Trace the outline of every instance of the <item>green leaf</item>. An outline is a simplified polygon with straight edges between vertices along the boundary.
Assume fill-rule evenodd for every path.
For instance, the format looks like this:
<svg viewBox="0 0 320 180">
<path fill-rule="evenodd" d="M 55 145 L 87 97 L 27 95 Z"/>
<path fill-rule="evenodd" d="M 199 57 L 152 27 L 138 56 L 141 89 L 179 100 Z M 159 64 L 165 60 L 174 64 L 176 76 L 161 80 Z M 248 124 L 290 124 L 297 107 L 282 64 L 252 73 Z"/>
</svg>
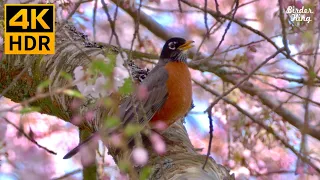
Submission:
<svg viewBox="0 0 320 180">
<path fill-rule="evenodd" d="M 116 105 L 114 101 L 114 99 L 113 101 L 110 97 L 106 97 L 104 100 L 104 105 L 105 103 L 106 108 L 111 108 Z"/>
<path fill-rule="evenodd" d="M 114 66 L 112 63 L 106 63 L 105 61 L 101 60 L 96 60 L 92 62 L 91 66 L 91 70 L 94 72 L 99 72 L 105 75 L 106 76 L 111 76 L 113 72 Z"/>
<path fill-rule="evenodd" d="M 144 167 L 140 172 L 140 176 L 139 178 L 140 180 L 144 180 L 148 179 L 149 175 L 150 177 L 151 171 L 152 169 L 149 167 L 148 166 Z"/>
<path fill-rule="evenodd" d="M 64 90 L 63 93 L 70 96 L 82 99 L 84 99 L 84 97 L 79 91 L 75 90 L 67 89 L 68 90 Z"/>
<path fill-rule="evenodd" d="M 39 107 L 34 107 L 30 106 L 28 107 L 24 107 L 24 108 L 20 110 L 20 114 L 27 114 L 33 112 L 38 112 L 42 109 Z"/>
<path fill-rule="evenodd" d="M 109 116 L 105 121 L 104 125 L 106 125 L 103 127 L 110 128 L 116 127 L 120 125 L 120 121 L 118 117 L 114 116 Z"/>
<path fill-rule="evenodd" d="M 309 43 L 313 42 L 313 38 L 314 38 L 313 32 L 309 31 L 305 31 L 302 35 L 303 39 L 308 43 Z"/>
<path fill-rule="evenodd" d="M 69 81 L 72 81 L 72 76 L 70 74 L 63 71 L 61 71 L 60 74 L 60 76 Z"/>
<path fill-rule="evenodd" d="M 126 126 L 124 130 L 124 132 L 128 137 L 129 135 L 129 137 L 134 135 L 138 133 L 143 129 L 142 126 L 141 126 L 137 124 L 130 124 Z"/>
<path fill-rule="evenodd" d="M 126 78 L 125 80 L 124 78 L 124 83 L 122 87 L 119 88 L 119 93 L 123 95 L 127 95 L 131 93 L 133 90 L 133 84 L 131 80 L 131 78 Z"/>
<path fill-rule="evenodd" d="M 50 85 L 51 81 L 52 80 L 48 79 L 40 83 L 37 87 L 37 92 L 42 92 L 44 88 L 48 87 Z"/>
<path fill-rule="evenodd" d="M 119 161 L 118 165 L 121 172 L 128 172 L 129 170 L 130 165 L 131 163 L 127 160 L 122 159 L 122 160 Z"/>
<path fill-rule="evenodd" d="M 312 69 L 311 68 L 308 72 L 309 76 L 311 80 L 314 80 L 317 76 L 316 72 Z"/>
<path fill-rule="evenodd" d="M 115 65 L 116 61 L 117 53 L 109 53 L 105 56 L 112 62 L 109 62 L 113 64 L 111 65 Z"/>
</svg>

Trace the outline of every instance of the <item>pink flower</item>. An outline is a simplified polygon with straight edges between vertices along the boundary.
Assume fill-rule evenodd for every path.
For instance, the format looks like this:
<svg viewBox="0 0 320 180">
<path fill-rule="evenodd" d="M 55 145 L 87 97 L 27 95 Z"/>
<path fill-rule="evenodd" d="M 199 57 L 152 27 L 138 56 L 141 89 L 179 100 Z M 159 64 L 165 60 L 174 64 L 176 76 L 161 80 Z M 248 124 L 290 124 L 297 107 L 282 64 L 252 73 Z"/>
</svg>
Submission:
<svg viewBox="0 0 320 180">
<path fill-rule="evenodd" d="M 110 138 L 111 144 L 117 147 L 120 147 L 122 142 L 122 135 L 120 134 L 112 134 Z"/>
<path fill-rule="evenodd" d="M 89 143 L 80 148 L 81 162 L 82 163 L 84 167 L 88 166 L 95 162 L 95 150 L 97 149 L 98 145 L 99 136 L 95 136 Z"/>
<path fill-rule="evenodd" d="M 81 163 L 82 163 L 84 167 L 91 165 L 95 160 L 95 156 L 92 154 L 92 150 L 87 146 L 86 147 L 82 147 L 80 150 L 81 159 Z"/>
<path fill-rule="evenodd" d="M 82 121 L 82 117 L 78 115 L 76 115 L 72 117 L 71 122 L 72 124 L 76 125 L 80 125 Z"/>
<path fill-rule="evenodd" d="M 297 169 L 296 168 L 296 173 L 299 174 L 304 174 L 304 167 L 300 165 L 299 165 Z"/>
<path fill-rule="evenodd" d="M 85 119 L 88 121 L 92 121 L 94 119 L 95 113 L 92 111 L 88 111 L 85 115 Z"/>
<path fill-rule="evenodd" d="M 246 158 L 249 158 L 251 155 L 251 151 L 247 149 L 246 148 L 243 152 L 243 156 Z"/>
<path fill-rule="evenodd" d="M 2 121 L 0 121 L 0 141 L 2 141 L 5 137 L 7 129 L 7 124 L 3 122 L 2 124 Z"/>
<path fill-rule="evenodd" d="M 229 167 L 233 168 L 236 164 L 234 160 L 229 160 L 228 163 Z"/>
<path fill-rule="evenodd" d="M 308 174 L 309 172 L 311 175 L 315 175 L 317 172 L 314 168 L 309 165 L 307 167 Z"/>
<path fill-rule="evenodd" d="M 132 152 L 132 157 L 133 161 L 136 165 L 143 166 L 148 162 L 148 151 L 147 153 L 146 149 L 139 147 L 137 148 L 135 148 Z"/>
<path fill-rule="evenodd" d="M 154 2 L 159 5 L 161 1 L 162 0 L 150 0 L 150 2 Z"/>
<path fill-rule="evenodd" d="M 157 121 L 156 123 L 152 124 L 152 128 L 153 128 L 159 131 L 163 131 L 164 130 L 168 128 L 166 127 L 168 127 L 166 123 L 162 121 Z"/>
<path fill-rule="evenodd" d="M 302 9 L 303 5 L 301 1 L 299 0 L 297 1 L 295 1 L 295 7 L 298 9 Z"/>
<path fill-rule="evenodd" d="M 266 165 L 264 161 L 260 160 L 259 159 L 257 163 L 259 167 L 260 168 L 264 168 Z"/>
<path fill-rule="evenodd" d="M 156 133 L 152 133 L 150 137 L 150 141 L 152 142 L 153 149 L 159 154 L 161 155 L 165 153 L 166 151 L 166 145 L 162 138 L 161 137 L 161 136 Z"/>
<path fill-rule="evenodd" d="M 71 103 L 70 107 L 72 110 L 76 110 L 79 109 L 79 108 L 82 104 L 81 100 L 77 99 L 74 99 Z"/>
<path fill-rule="evenodd" d="M 138 87 L 137 96 L 139 100 L 144 100 L 148 97 L 149 93 L 147 87 L 145 85 L 141 85 Z"/>
</svg>

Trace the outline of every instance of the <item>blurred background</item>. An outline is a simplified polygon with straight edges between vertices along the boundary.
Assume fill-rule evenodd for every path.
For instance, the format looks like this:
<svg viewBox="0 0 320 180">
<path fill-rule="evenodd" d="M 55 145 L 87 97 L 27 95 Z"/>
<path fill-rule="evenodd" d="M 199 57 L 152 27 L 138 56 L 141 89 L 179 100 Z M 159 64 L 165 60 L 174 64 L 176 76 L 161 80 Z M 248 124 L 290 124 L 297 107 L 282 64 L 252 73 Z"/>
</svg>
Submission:
<svg viewBox="0 0 320 180">
<path fill-rule="evenodd" d="M 211 156 L 219 163 L 231 169 L 237 179 L 319 179 L 320 159 L 320 123 L 319 74 L 320 66 L 318 52 L 320 23 L 319 2 L 315 0 L 241 0 L 237 1 L 233 0 L 125 0 L 124 3 L 116 0 L 94 0 L 76 1 L 70 0 L 24 1 L 9 0 L 5 3 L 56 3 L 57 21 L 69 20 L 80 31 L 85 33 L 92 41 L 119 46 L 125 49 L 130 49 L 137 23 L 140 28 L 133 45 L 133 50 L 149 54 L 149 57 L 143 56 L 134 60 L 140 67 L 152 69 L 165 41 L 172 35 L 195 41 L 195 45 L 188 61 L 193 80 L 193 98 L 195 106 L 184 121 L 192 143 L 203 154 L 207 153 L 209 138 L 209 123 L 208 114 L 204 112 L 216 98 L 234 86 L 237 81 L 244 78 L 264 61 L 283 46 L 286 52 L 290 51 L 290 56 L 279 53 L 251 76 L 247 84 L 234 90 L 212 107 L 213 129 L 213 138 L 211 146 Z M 52 179 L 68 175 L 63 179 L 81 179 L 81 163 L 78 155 L 68 160 L 62 160 L 63 155 L 78 143 L 78 129 L 71 124 L 52 116 L 38 113 L 19 115 L 9 112 L 4 115 L 34 138 L 41 145 L 57 152 L 56 156 L 47 153 L 30 142 L 11 125 L 0 119 L 0 180 L 27 179 Z M 104 170 L 109 179 L 126 179 L 125 175 L 120 175 L 111 157 L 107 156 Z M 0 110 L 16 105 L 10 99 L 0 98 Z M 291 8 L 308 10 L 299 12 L 287 11 Z M 115 35 L 113 33 L 108 14 L 114 24 Z M 136 11 L 140 11 L 140 19 L 135 18 Z M 298 156 L 303 156 L 308 161 L 302 161 Z"/>
</svg>

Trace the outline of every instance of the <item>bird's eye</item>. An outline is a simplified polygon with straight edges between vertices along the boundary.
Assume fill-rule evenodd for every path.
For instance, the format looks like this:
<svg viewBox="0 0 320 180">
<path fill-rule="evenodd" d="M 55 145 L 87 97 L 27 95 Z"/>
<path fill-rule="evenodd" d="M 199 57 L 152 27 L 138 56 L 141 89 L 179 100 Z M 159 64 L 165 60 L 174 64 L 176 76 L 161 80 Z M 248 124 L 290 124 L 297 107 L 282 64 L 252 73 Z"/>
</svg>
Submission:
<svg viewBox="0 0 320 180">
<path fill-rule="evenodd" d="M 176 49 L 175 44 L 176 46 L 177 42 L 170 42 L 168 45 L 169 49 L 174 50 Z"/>
</svg>

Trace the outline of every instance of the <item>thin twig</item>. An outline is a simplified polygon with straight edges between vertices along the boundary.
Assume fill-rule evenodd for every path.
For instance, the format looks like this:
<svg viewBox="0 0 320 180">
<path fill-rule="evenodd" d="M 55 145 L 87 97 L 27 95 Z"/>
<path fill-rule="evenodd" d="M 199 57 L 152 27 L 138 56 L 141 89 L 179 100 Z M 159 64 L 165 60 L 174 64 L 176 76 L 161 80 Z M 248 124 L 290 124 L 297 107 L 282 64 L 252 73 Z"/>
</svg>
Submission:
<svg viewBox="0 0 320 180">
<path fill-rule="evenodd" d="M 98 0 L 95 0 L 93 11 L 93 21 L 92 25 L 93 29 L 93 34 L 94 42 L 96 42 L 96 30 L 95 26 L 96 24 L 96 20 L 97 6 Z"/>
<path fill-rule="evenodd" d="M 296 172 L 293 170 L 279 170 L 277 171 L 271 171 L 266 173 L 254 175 L 255 177 L 268 176 L 274 175 L 277 174 L 292 174 Z"/>
<path fill-rule="evenodd" d="M 316 66 L 317 56 L 319 47 L 320 39 L 320 33 L 318 33 L 317 39 L 315 43 L 314 58 L 313 65 L 314 69 Z M 315 32 L 318 32 L 316 31 L 320 32 L 320 8 L 318 3 L 317 10 L 317 18 L 314 18 L 318 20 L 318 23 L 314 23 L 316 24 L 319 26 L 316 26 Z M 319 68 L 316 73 L 317 75 L 320 70 L 320 68 Z"/>
<path fill-rule="evenodd" d="M 169 38 L 174 36 L 174 34 L 165 30 L 162 25 L 158 23 L 151 17 L 142 11 L 140 11 L 140 23 L 143 25 L 150 31 L 157 36 L 160 37 L 165 40 L 169 39 Z M 119 3 L 119 7 L 120 7 L 132 17 L 133 19 L 136 18 L 137 12 L 138 11 L 136 7 L 129 7 L 124 5 L 126 4 L 122 3 Z M 111 0 L 112 2 L 116 3 L 120 0 Z"/>
<path fill-rule="evenodd" d="M 151 32 L 156 36 L 162 38 L 160 39 L 166 40 L 173 36 L 172 32 L 167 30 L 145 13 L 142 11 L 140 14 L 140 20 L 141 24 L 147 28 Z M 247 93 L 252 95 L 256 95 L 265 105 L 272 108 L 278 105 L 276 98 L 268 96 L 267 94 L 262 92 L 260 93 L 256 92 L 256 90 L 261 90 L 255 84 L 249 83 L 252 87 L 245 86 L 239 88 Z M 213 72 L 226 81 L 236 84 L 234 76 L 227 76 L 221 72 L 217 72 L 213 64 L 208 64 L 204 67 L 205 66 L 195 63 L 191 62 L 187 64 L 192 68 L 197 70 L 204 71 Z M 275 112 L 278 114 L 289 122 L 290 124 L 299 129 L 301 129 L 303 123 L 300 118 L 299 118 L 286 108 L 280 108 Z M 243 28 L 248 30 L 256 34 L 264 39 L 277 49 L 280 49 L 274 42 L 274 41 L 261 32 L 234 18 L 234 22 Z M 137 8 L 133 7 L 129 8 L 122 4 L 118 5 L 134 19 L 136 15 Z M 319 134 L 315 128 L 310 127 L 307 133 L 316 138 L 316 139 L 320 139 Z M 220 17 L 231 20 L 230 16 L 220 15 L 213 11 L 208 9 L 209 14 L 215 17 Z M 193 3 L 191 3 L 186 0 L 180 0 L 184 3 L 199 10 L 203 11 L 203 8 Z M 195 53 L 190 53 L 190 59 Z M 118 2 L 115 0 L 110 0 L 113 2 Z M 202 54 L 201 57 L 205 57 Z M 304 65 L 303 68 L 307 68 Z"/>
<path fill-rule="evenodd" d="M 282 0 L 279 0 L 278 3 L 279 3 L 279 7 L 280 15 L 279 17 L 281 22 L 282 28 L 282 35 L 283 39 L 282 37 L 283 44 L 287 53 L 287 56 L 285 57 L 289 58 L 290 54 L 290 50 L 288 46 L 288 44 L 286 30 L 284 16 L 283 8 L 283 4 Z"/>
<path fill-rule="evenodd" d="M 307 136 L 306 132 L 308 128 L 309 130 L 309 121 L 310 123 L 309 114 L 309 103 L 313 93 L 312 88 L 314 77 L 310 76 L 311 73 L 314 72 L 315 67 L 316 66 L 312 66 L 312 60 L 313 59 L 309 58 L 308 65 L 309 70 L 308 72 L 309 78 L 308 76 L 307 87 L 307 97 L 305 100 L 305 105 L 304 103 L 305 109 L 304 120 L 304 124 L 301 133 L 302 136 L 300 146 L 300 153 L 302 154 L 306 154 L 307 148 L 306 149 L 307 143 Z M 300 158 L 298 158 L 296 164 L 296 171 L 295 173 L 297 176 L 299 167 L 300 166 L 304 167 L 303 166 L 300 161 Z M 314 65 L 315 65 L 315 58 L 313 64 Z M 318 44 L 317 47 L 319 46 Z M 317 54 L 316 52 L 315 54 Z"/>
<path fill-rule="evenodd" d="M 273 41 L 262 32 L 253 28 L 250 26 L 234 18 L 230 17 L 229 16 L 217 13 L 210 9 L 208 9 L 207 12 L 211 15 L 216 18 L 223 18 L 233 22 L 246 29 L 262 37 L 273 46 L 278 50 L 281 49 L 276 45 L 277 44 Z M 190 2 L 186 0 L 180 0 L 184 3 L 190 6 L 200 10 L 204 11 L 204 8 L 200 7 L 200 6 Z M 288 60 L 289 59 L 295 63 L 300 66 L 307 71 L 309 69 L 304 65 L 300 63 L 300 62 L 293 58 L 294 57 L 289 56 Z M 287 56 L 286 52 L 281 51 L 281 54 Z M 210 58 L 205 58 L 204 60 L 206 61 L 208 59 L 212 59 Z M 320 77 L 316 77 L 320 79 Z"/>
<path fill-rule="evenodd" d="M 216 10 L 217 13 L 220 13 L 218 0 L 215 0 Z"/>
<path fill-rule="evenodd" d="M 277 109 L 282 107 L 284 103 L 285 104 L 288 103 L 294 96 L 294 94 L 291 94 L 285 101 L 279 102 L 281 103 L 277 106 L 271 109 L 273 112 L 277 110 Z M 302 87 L 300 87 L 296 93 L 299 93 L 302 89 Z"/>
<path fill-rule="evenodd" d="M 193 58 L 193 61 L 197 59 L 197 56 L 202 46 L 207 38 L 208 36 L 209 38 L 210 34 L 211 30 L 220 22 L 217 21 L 216 23 L 211 26 L 208 33 L 209 33 L 209 34 L 205 34 L 203 37 L 201 42 L 197 49 L 195 54 Z M 216 28 L 217 29 L 220 27 Z"/>
<path fill-rule="evenodd" d="M 251 42 L 244 44 L 240 44 L 238 45 L 233 48 L 228 49 L 218 53 L 215 55 L 218 55 L 228 52 L 242 48 L 255 44 L 265 41 L 267 40 L 265 39 L 260 39 L 262 40 L 252 41 Z M 269 39 L 278 38 L 276 37 L 282 36 L 282 34 L 278 34 L 273 36 L 268 37 Z M 302 54 L 305 52 L 301 52 L 291 55 L 293 57 L 299 55 L 305 55 L 307 54 Z M 291 33 L 286 33 L 289 34 L 295 34 L 295 32 L 289 32 Z M 280 60 L 285 59 L 287 58 L 280 58 Z M 313 52 L 312 55 L 314 55 Z M 240 6 L 239 7 L 240 9 Z"/>
<path fill-rule="evenodd" d="M 205 34 L 195 54 L 193 57 L 193 61 L 197 60 L 197 57 L 201 47 L 204 43 L 207 38 L 209 38 L 209 36 L 216 32 L 221 27 L 225 21 L 226 20 L 222 21 L 217 19 L 216 23 L 213 24 L 209 30 L 209 34 Z M 250 3 L 254 2 L 255 1 L 250 1 L 252 2 L 246 3 L 239 5 L 237 9 L 239 9 L 239 8 L 244 6 Z M 217 1 L 216 0 L 216 4 L 218 7 L 216 7 L 217 10 L 220 14 L 219 7 L 219 5 Z M 227 13 L 228 15 L 233 13 L 232 12 L 236 9 L 232 9 L 231 11 Z M 221 24 L 216 28 L 213 31 L 212 29 L 219 23 Z M 218 53 L 218 54 L 222 54 L 225 52 L 220 52 L 222 53 Z M 207 14 L 206 10 L 204 13 Z M 263 41 L 265 40 L 260 40 Z M 212 30 L 212 34 L 211 32 Z"/>
<path fill-rule="evenodd" d="M 78 173 L 82 172 L 82 169 L 77 169 L 75 170 L 65 174 L 62 176 L 55 178 L 51 179 L 54 180 L 61 180 L 73 175 Z"/>
<path fill-rule="evenodd" d="M 277 134 L 271 126 L 265 124 L 264 121 L 264 120 L 257 119 L 252 115 L 248 112 L 240 107 L 236 102 L 232 101 L 228 98 L 226 97 L 221 98 L 226 102 L 234 107 L 240 112 L 246 116 L 254 122 L 263 128 L 269 133 L 271 134 L 278 140 L 286 147 L 291 150 L 294 154 L 308 164 L 318 172 L 320 172 L 320 169 L 313 163 L 312 163 L 310 159 L 302 154 L 299 153 L 294 147 L 290 145 L 288 141 Z M 218 97 L 222 96 L 223 95 L 214 90 L 209 88 L 198 81 L 194 79 L 193 78 L 193 82 L 194 82 L 201 87 L 210 93 Z"/>
<path fill-rule="evenodd" d="M 223 97 L 227 95 L 235 89 L 239 87 L 242 83 L 246 81 L 259 69 L 271 59 L 273 58 L 283 50 L 283 48 L 279 49 L 281 50 L 276 51 L 276 53 L 275 53 L 269 57 L 263 62 L 259 65 L 250 73 L 243 79 L 240 81 L 230 89 L 229 90 L 225 92 L 220 96 L 212 103 L 211 104 L 211 105 L 204 111 L 208 113 L 209 122 L 210 124 L 209 141 L 207 154 L 205 162 L 203 166 L 203 170 L 204 169 L 207 162 L 209 158 L 211 149 L 211 145 L 213 137 L 213 127 L 212 116 L 212 112 L 211 112 L 214 105 L 218 103 Z"/>
<path fill-rule="evenodd" d="M 302 77 L 298 79 L 296 78 L 292 78 L 283 76 L 279 76 L 272 74 L 256 73 L 255 72 L 255 76 L 262 76 L 269 77 L 271 78 L 284 80 L 290 82 L 294 82 L 302 84 L 306 84 L 306 80 Z"/>
<path fill-rule="evenodd" d="M 129 53 L 128 58 L 129 62 L 131 59 L 134 42 L 137 36 L 137 35 L 139 32 L 140 17 L 140 13 L 142 4 L 142 0 L 139 0 L 140 4 L 139 2 L 139 6 L 137 12 L 137 16 L 136 16 L 137 18 L 135 20 L 135 30 L 131 44 Z"/>
<path fill-rule="evenodd" d="M 214 50 L 214 52 L 206 59 L 208 60 L 214 57 L 215 54 L 221 45 L 224 40 L 225 37 L 229 29 L 230 28 L 233 21 L 239 5 L 239 0 L 236 0 L 235 3 L 236 3 L 235 6 L 235 10 L 232 15 L 231 19 L 228 24 L 220 41 L 218 45 Z"/>
<path fill-rule="evenodd" d="M 270 60 L 273 58 L 282 51 L 284 50 L 284 48 L 280 48 L 282 49 L 277 50 L 274 54 L 270 56 L 264 61 L 260 64 L 251 72 L 244 78 L 235 85 L 230 89 L 224 93 L 219 97 L 212 103 L 211 104 L 207 109 L 205 112 L 206 112 L 216 104 L 225 96 L 227 95 L 235 89 L 239 87 L 242 83 L 246 81 L 258 70 Z"/>
<path fill-rule="evenodd" d="M 207 20 L 207 11 L 208 5 L 207 0 L 205 0 L 204 3 L 204 20 L 206 31 L 206 33 L 207 31 L 206 36 L 209 37 L 209 32 L 210 32 Z M 180 3 L 180 0 L 179 1 Z"/>
<path fill-rule="evenodd" d="M 180 13 L 183 13 L 182 6 L 180 0 L 176 0 L 178 1 L 178 5 Z"/>
<path fill-rule="evenodd" d="M 145 5 L 142 5 L 142 7 L 147 9 L 150 10 L 160 12 L 167 12 L 172 13 L 179 12 L 181 13 L 180 9 L 165 9 L 157 8 Z M 182 10 L 182 13 L 202 13 L 202 11 L 196 10 Z"/>
<path fill-rule="evenodd" d="M 11 125 L 25 137 L 30 141 L 40 148 L 43 149 L 49 153 L 52 154 L 56 155 L 57 153 L 53 151 L 46 148 L 47 147 L 42 146 L 39 144 L 31 137 L 24 132 L 24 130 L 23 130 L 17 126 L 9 120 L 7 118 L 3 117 L 1 118 L 4 119 L 7 123 Z"/>
<path fill-rule="evenodd" d="M 112 39 L 112 37 L 115 36 L 117 45 L 121 48 L 121 44 L 118 36 L 115 29 L 115 18 L 113 21 L 110 14 L 108 8 L 107 3 L 106 5 L 105 0 L 101 0 L 101 2 L 103 6 L 103 8 L 107 16 L 107 18 L 109 22 L 111 29 L 112 32 L 110 37 L 109 44 L 110 46 Z M 117 7 L 115 13 L 115 17 L 116 19 L 117 11 Z M 119 54 L 122 55 L 122 53 Z"/>
<path fill-rule="evenodd" d="M 316 46 L 314 56 L 313 67 L 316 67 L 317 57 L 318 53 L 317 53 L 319 48 L 320 40 L 320 33 L 318 33 L 318 36 L 316 42 Z M 319 73 L 320 69 L 320 68 L 319 68 L 316 73 L 317 75 Z M 320 25 L 319 23 L 319 27 L 320 29 Z"/>
<path fill-rule="evenodd" d="M 300 153 L 302 154 L 306 154 L 306 150 L 307 140 L 306 132 L 305 132 L 309 127 L 309 101 L 307 100 L 305 100 L 305 107 L 304 122 L 304 126 L 301 132 L 302 136 L 300 146 Z M 299 166 L 303 166 L 300 161 L 300 158 L 298 158 L 296 164 L 296 169 L 295 173 L 297 176 L 298 172 Z M 311 88 L 308 84 L 307 89 L 307 99 L 310 99 L 311 93 Z"/>
<path fill-rule="evenodd" d="M 33 102 L 37 101 L 37 100 L 45 98 L 51 96 L 53 94 L 60 94 L 65 92 L 65 90 L 74 86 L 78 83 L 84 80 L 85 78 L 81 79 L 77 80 L 79 81 L 73 81 L 75 82 L 66 85 L 60 88 L 58 88 L 49 92 L 38 94 L 23 101 L 18 104 L 13 106 L 9 108 L 3 109 L 0 110 L 0 114 L 2 112 L 11 112 L 15 109 L 21 106 L 26 106 Z"/>
<path fill-rule="evenodd" d="M 205 161 L 202 168 L 204 170 L 209 158 L 211 150 L 211 146 L 213 138 L 213 125 L 212 112 L 212 108 L 214 107 L 212 107 L 207 111 L 209 122 L 209 137 L 208 148 Z"/>
<path fill-rule="evenodd" d="M 72 11 L 71 11 L 67 17 L 60 25 L 57 29 L 59 29 L 63 27 L 64 27 L 64 26 L 68 21 L 75 13 L 82 3 L 84 3 L 83 0 L 79 0 L 75 5 L 75 6 Z"/>
<path fill-rule="evenodd" d="M 315 50 L 314 54 L 314 58 L 313 67 L 316 67 L 317 57 L 319 48 L 320 38 L 320 32 L 319 34 L 320 30 L 320 23 L 318 23 L 318 34 L 316 42 L 316 46 L 314 52 Z M 320 9 L 318 6 L 319 11 L 318 9 L 318 21 L 320 21 Z M 317 69 L 316 74 L 318 74 L 320 70 L 320 68 L 318 68 L 318 71 Z"/>
<path fill-rule="evenodd" d="M 284 88 L 281 88 L 277 86 L 272 84 L 265 81 L 260 78 L 254 78 L 265 84 L 274 88 L 279 91 L 288 93 L 289 94 L 293 95 L 299 98 L 312 103 L 315 105 L 319 106 L 320 108 L 320 103 L 311 99 L 307 97 L 304 97 L 298 94 L 298 90 L 297 92 L 292 92 Z"/>
<path fill-rule="evenodd" d="M 229 112 L 227 106 L 227 102 L 225 102 L 224 106 L 224 110 L 226 118 L 226 122 L 227 122 L 226 126 L 227 126 L 226 130 L 227 134 L 228 150 L 228 160 L 231 160 L 231 124 L 229 120 Z M 223 91 L 224 93 L 228 85 L 227 83 L 223 81 L 222 87 L 223 89 Z"/>
</svg>

